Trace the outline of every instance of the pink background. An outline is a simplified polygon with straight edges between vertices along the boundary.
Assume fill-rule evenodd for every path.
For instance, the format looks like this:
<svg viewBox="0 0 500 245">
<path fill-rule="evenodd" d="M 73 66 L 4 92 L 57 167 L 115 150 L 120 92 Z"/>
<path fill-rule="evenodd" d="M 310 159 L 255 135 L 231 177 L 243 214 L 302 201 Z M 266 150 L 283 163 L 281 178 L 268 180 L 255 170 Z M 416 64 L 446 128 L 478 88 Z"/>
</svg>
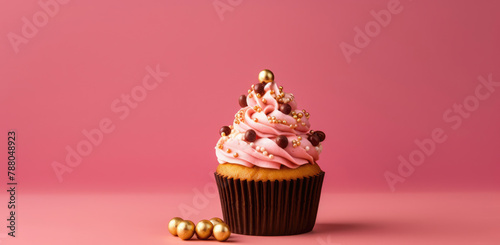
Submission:
<svg viewBox="0 0 500 245">
<path fill-rule="evenodd" d="M 500 83 L 500 30 L 499 4 L 494 1 L 400 1 L 397 14 L 392 14 L 390 22 L 371 38 L 367 45 L 348 57 L 342 52 L 341 43 L 355 45 L 356 26 L 363 30 L 375 20 L 370 11 L 387 11 L 389 0 L 361 1 L 233 1 L 73 1 L 57 5 L 47 23 L 15 49 L 9 39 L 9 32 L 22 36 L 23 16 L 33 23 L 33 16 L 44 10 L 37 1 L 25 1 L 4 1 L 0 4 L 0 148 L 6 149 L 7 130 L 16 129 L 17 135 L 18 181 L 26 200 L 35 200 L 43 194 L 60 195 L 80 193 L 182 193 L 193 196 L 193 188 L 201 189 L 214 182 L 211 174 L 217 166 L 214 149 L 220 127 L 231 123 L 239 106 L 236 98 L 256 82 L 258 71 L 267 67 L 275 73 L 277 82 L 296 96 L 299 107 L 310 111 L 312 128 L 324 131 L 327 136 L 319 163 L 326 174 L 324 193 L 355 192 L 393 193 L 384 176 L 387 171 L 397 174 L 400 155 L 407 159 L 412 151 L 419 149 L 413 141 L 430 138 L 434 128 L 441 128 L 447 137 L 403 182 L 395 184 L 395 193 L 436 192 L 499 192 L 500 86 L 494 87 L 492 92 L 483 88 L 480 93 L 490 93 L 455 130 L 442 116 L 446 111 L 471 99 L 480 83 L 478 76 Z M 97 128 L 103 118 L 109 118 L 115 128 L 75 167 L 59 181 L 52 167 L 53 162 L 65 163 L 67 145 L 74 148 L 85 138 L 81 131 Z M 170 74 L 154 89 L 122 120 L 110 107 L 123 94 L 130 94 L 148 73 L 147 67 L 157 67 Z M 229 9 L 219 17 L 213 2 L 222 3 Z M 1 159 L 7 159 L 5 150 L 0 150 Z M 174 209 L 166 217 L 178 216 Z M 37 205 L 30 208 L 36 213 Z M 3 166 L 1 176 L 7 172 Z"/>
</svg>

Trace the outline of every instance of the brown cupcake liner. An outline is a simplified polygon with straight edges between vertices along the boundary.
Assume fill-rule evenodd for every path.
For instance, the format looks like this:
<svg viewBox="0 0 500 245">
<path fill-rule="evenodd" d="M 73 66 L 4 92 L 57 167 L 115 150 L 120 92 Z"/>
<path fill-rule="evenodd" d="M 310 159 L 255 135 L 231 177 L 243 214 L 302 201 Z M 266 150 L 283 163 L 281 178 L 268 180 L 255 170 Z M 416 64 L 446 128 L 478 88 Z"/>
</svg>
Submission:
<svg viewBox="0 0 500 245">
<path fill-rule="evenodd" d="M 319 204 L 322 185 L 325 173 L 322 172 L 314 176 L 291 180 L 276 181 L 260 181 L 235 179 L 215 173 L 222 209 L 224 221 L 229 225 L 231 232 L 239 234 L 264 236 L 269 235 L 290 235 L 303 233 L 311 231 L 315 224 Z"/>
</svg>

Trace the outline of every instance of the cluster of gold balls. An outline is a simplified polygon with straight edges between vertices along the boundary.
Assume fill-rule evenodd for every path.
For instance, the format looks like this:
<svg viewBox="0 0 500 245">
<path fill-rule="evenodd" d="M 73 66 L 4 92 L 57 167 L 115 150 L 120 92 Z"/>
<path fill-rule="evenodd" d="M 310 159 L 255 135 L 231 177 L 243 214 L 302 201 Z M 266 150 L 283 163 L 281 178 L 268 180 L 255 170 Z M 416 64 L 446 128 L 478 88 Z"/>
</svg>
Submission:
<svg viewBox="0 0 500 245">
<path fill-rule="evenodd" d="M 231 234 L 228 224 L 224 223 L 222 219 L 218 218 L 213 218 L 209 220 L 202 220 L 195 226 L 193 222 L 189 220 L 184 220 L 178 217 L 173 217 L 175 218 L 171 219 L 168 225 L 168 230 L 172 235 L 177 236 L 183 240 L 188 240 L 192 238 L 195 233 L 198 239 L 203 240 L 207 239 L 213 235 L 215 239 L 222 242 L 227 240 Z"/>
</svg>

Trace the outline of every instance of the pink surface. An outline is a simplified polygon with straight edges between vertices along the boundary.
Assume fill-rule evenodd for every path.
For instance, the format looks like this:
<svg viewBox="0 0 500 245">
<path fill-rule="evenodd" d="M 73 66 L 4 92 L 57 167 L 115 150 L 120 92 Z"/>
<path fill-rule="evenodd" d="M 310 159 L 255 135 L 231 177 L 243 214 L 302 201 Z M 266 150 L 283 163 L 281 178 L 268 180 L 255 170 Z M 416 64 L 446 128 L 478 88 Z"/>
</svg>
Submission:
<svg viewBox="0 0 500 245">
<path fill-rule="evenodd" d="M 0 187 L 6 190 L 7 131 L 16 130 L 16 170 L 19 238 L 0 238 L 7 243 L 27 244 L 69 241 L 104 243 L 108 241 L 165 243 L 178 241 L 165 235 L 164 225 L 169 218 L 179 215 L 177 193 L 192 199 L 213 190 L 213 173 L 218 163 L 214 153 L 219 128 L 232 122 L 234 114 L 239 108 L 238 99 L 256 79 L 260 69 L 270 68 L 276 76 L 276 81 L 295 96 L 301 106 L 311 113 L 311 127 L 325 131 L 327 137 L 318 163 L 325 172 L 324 195 L 316 233 L 284 239 L 312 240 L 332 238 L 331 244 L 440 244 L 445 241 L 468 244 L 498 244 L 488 232 L 498 227 L 498 201 L 500 162 L 498 147 L 500 143 L 500 47 L 500 4 L 495 1 L 432 1 L 428 0 L 326 1 L 305 2 L 256 0 L 164 1 L 31 0 L 27 1 L 1 1 L 0 6 L 0 157 L 4 161 L 0 173 Z M 380 192 L 387 195 L 363 194 L 335 198 L 335 193 L 356 193 Z M 422 192 L 431 193 L 448 191 L 467 194 L 411 194 Z M 0 200 L 1 207 L 6 209 L 8 198 L 4 192 Z M 210 211 L 220 216 L 216 202 L 212 201 Z M 2 217 L 0 234 L 4 234 L 7 221 Z M 258 238 L 254 241 L 273 242 L 279 238 Z M 250 238 L 235 236 L 234 241 L 251 242 Z M 54 166 L 67 172 L 57 175 Z M 8 218 L 5 209 L 0 216 Z"/>
<path fill-rule="evenodd" d="M 233 234 L 228 240 L 229 244 L 294 244 L 327 245 L 402 244 L 408 245 L 419 244 L 492 245 L 500 243 L 500 213 L 498 209 L 499 195 L 491 192 L 475 193 L 434 193 L 392 194 L 372 193 L 350 194 L 327 194 L 322 196 L 316 225 L 312 232 L 300 235 L 277 237 L 258 237 Z M 56 245 L 78 244 L 214 244 L 206 241 L 200 241 L 195 238 L 187 242 L 168 234 L 167 226 L 168 220 L 179 213 L 178 207 L 180 203 L 191 203 L 192 199 L 191 195 L 177 195 L 158 193 L 148 193 L 110 194 L 75 194 L 61 195 L 39 194 L 26 194 L 23 199 L 22 216 L 18 219 L 23 228 L 19 230 L 19 237 L 14 240 L 5 237 L 0 238 L 1 244 L 48 244 Z M 201 214 L 188 216 L 194 222 L 216 216 L 221 216 L 220 205 L 217 198 L 209 198 L 208 204 L 200 210 Z"/>
</svg>

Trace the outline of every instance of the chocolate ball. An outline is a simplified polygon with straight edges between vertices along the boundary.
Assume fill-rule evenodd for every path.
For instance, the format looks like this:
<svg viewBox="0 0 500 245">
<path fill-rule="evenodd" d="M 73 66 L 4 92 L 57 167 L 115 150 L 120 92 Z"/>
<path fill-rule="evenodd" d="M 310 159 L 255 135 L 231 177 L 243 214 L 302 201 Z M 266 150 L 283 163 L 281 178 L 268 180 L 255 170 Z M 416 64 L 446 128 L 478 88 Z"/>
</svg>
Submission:
<svg viewBox="0 0 500 245">
<path fill-rule="evenodd" d="M 228 136 L 231 132 L 231 131 L 230 127 L 226 126 L 223 126 L 219 131 L 219 132 L 222 136 L 223 132 L 225 136 Z"/>
<path fill-rule="evenodd" d="M 315 134 L 313 134 L 309 136 L 308 139 L 311 143 L 313 146 L 317 146 L 320 142 L 319 137 Z"/>
<path fill-rule="evenodd" d="M 254 87 L 254 91 L 259 94 L 262 95 L 265 93 L 264 88 L 265 88 L 265 84 L 261 83 L 257 83 L 259 84 L 255 84 Z"/>
<path fill-rule="evenodd" d="M 251 129 L 245 132 L 245 140 L 250 142 L 254 142 L 256 140 L 256 136 L 257 136 L 255 131 Z"/>
<path fill-rule="evenodd" d="M 285 114 L 287 115 L 290 114 L 290 113 L 292 109 L 290 105 L 288 104 L 280 104 L 279 109 L 278 107 L 279 111 L 280 111 Z"/>
<path fill-rule="evenodd" d="M 246 95 L 241 95 L 239 98 L 239 104 L 241 107 L 245 107 L 247 106 L 247 102 L 246 99 L 247 99 Z"/>
<path fill-rule="evenodd" d="M 320 131 L 314 131 L 313 135 L 314 134 L 317 135 L 320 142 L 323 142 L 325 140 L 326 136 L 324 132 Z"/>
<path fill-rule="evenodd" d="M 281 135 L 276 138 L 276 142 L 279 147 L 283 148 L 283 149 L 287 147 L 289 142 L 288 141 L 287 137 L 283 135 Z"/>
</svg>

